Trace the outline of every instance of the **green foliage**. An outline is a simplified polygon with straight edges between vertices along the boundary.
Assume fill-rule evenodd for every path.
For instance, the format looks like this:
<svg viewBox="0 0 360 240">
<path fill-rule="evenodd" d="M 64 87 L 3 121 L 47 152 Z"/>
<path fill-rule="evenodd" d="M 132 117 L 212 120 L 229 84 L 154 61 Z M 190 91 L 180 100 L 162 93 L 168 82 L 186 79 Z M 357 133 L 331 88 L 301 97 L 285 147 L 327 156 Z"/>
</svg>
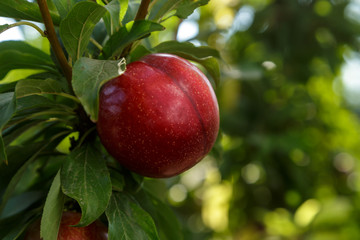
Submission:
<svg viewBox="0 0 360 240">
<path fill-rule="evenodd" d="M 40 236 L 44 239 L 56 239 L 58 234 L 60 223 L 61 218 L 65 200 L 64 195 L 61 189 L 60 170 L 56 175 L 53 181 L 48 194 L 44 207 L 43 214 L 41 220 L 41 231 Z"/>
<path fill-rule="evenodd" d="M 103 57 L 106 59 L 112 58 L 117 55 L 121 54 L 126 46 L 131 43 L 144 37 L 152 32 L 164 30 L 164 27 L 157 23 L 145 20 L 139 20 L 141 21 L 129 22 L 128 24 L 112 35 L 105 45 L 103 49 Z"/>
<path fill-rule="evenodd" d="M 158 239 L 158 236 L 155 225 L 150 215 L 139 206 L 129 195 L 122 193 L 113 193 L 108 206 L 106 210 L 106 215 L 108 219 L 109 223 L 109 239 L 124 239 L 129 240 L 134 238 L 139 239 Z"/>
<path fill-rule="evenodd" d="M 359 196 L 359 108 L 346 103 L 341 87 L 341 68 L 350 51 L 358 51 L 359 16 L 351 12 L 353 1 L 215 1 L 162 0 L 152 1 L 146 19 L 134 21 L 140 1 L 126 0 L 98 1 L 55 0 L 49 1 L 50 13 L 72 70 L 71 86 L 67 81 L 56 58 L 45 53 L 48 49 L 40 49 L 24 41 L 6 41 L 0 43 L 0 80 L 14 70 L 33 69 L 41 72 L 32 76 L 11 79 L 12 83 L 0 81 L 0 209 L 0 239 L 21 239 L 29 224 L 42 217 L 42 234 L 45 240 L 55 238 L 62 210 L 82 211 L 81 227 L 99 219 L 109 227 L 109 239 L 267 239 L 360 239 L 357 215 L 360 210 L 357 203 Z M 122 73 L 121 56 L 129 63 L 151 53 L 172 53 L 197 63 L 215 82 L 221 117 L 221 132 L 212 153 L 195 167 L 180 176 L 156 181 L 133 174 L 120 166 L 102 149 L 95 132 L 98 108 L 98 94 L 104 83 Z M 43 22 L 36 1 L 20 1 L 1 0 L 0 5 L 0 17 Z M 190 22 L 198 25 L 200 32 L 190 41 L 178 42 L 175 37 L 184 19 L 190 16 Z M 67 142 L 68 154 L 58 151 L 59 142 Z M 0 31 L 8 26 L 2 24 Z"/>
<path fill-rule="evenodd" d="M 86 226 L 95 221 L 105 210 L 111 197 L 111 182 L 109 173 L 105 162 L 100 153 L 93 144 L 86 143 L 69 154 L 61 170 L 61 183 L 64 194 L 76 200 L 81 208 L 82 216 L 80 222 L 76 225 L 81 226 Z"/>
<path fill-rule="evenodd" d="M 84 106 L 85 110 L 90 116 L 91 120 L 96 121 L 98 113 L 98 96 L 101 88 L 104 83 L 109 80 L 119 75 L 119 65 L 120 61 L 113 61 L 96 60 L 88 58 L 81 58 L 75 63 L 73 71 L 73 86 L 75 93 Z"/>
<path fill-rule="evenodd" d="M 91 2 L 79 2 L 73 7 L 64 20 L 61 21 L 60 28 L 60 35 L 64 45 L 68 53 L 73 59 L 75 61 L 81 57 L 85 51 L 90 40 L 91 35 L 94 28 L 96 24 L 102 17 L 106 13 L 106 9 L 99 5 L 95 3 Z"/>
<path fill-rule="evenodd" d="M 152 193 L 143 189 L 143 184 L 147 179 L 130 172 L 117 164 L 101 146 L 95 129 L 98 111 L 98 96 L 103 83 L 123 73 L 126 64 L 147 53 L 162 51 L 180 55 L 203 65 L 216 81 L 219 82 L 219 52 L 208 47 L 197 47 L 189 43 L 168 42 L 151 46 L 144 44 L 152 34 L 165 30 L 165 26 L 158 24 L 174 11 L 174 16 L 185 18 L 200 6 L 204 5 L 209 1 L 175 1 L 173 6 L 168 4 L 162 9 L 156 3 L 144 19 L 134 20 L 139 8 L 139 1 L 119 0 L 107 1 L 55 0 L 46 2 L 61 46 L 50 51 L 36 47 L 29 41 L 0 41 L 0 79 L 7 77 L 6 83 L 0 81 L 0 176 L 0 239 L 22 239 L 28 227 L 41 217 L 41 235 L 45 240 L 57 238 L 62 212 L 70 210 L 79 211 L 83 214 L 77 226 L 87 226 L 99 218 L 109 227 L 109 239 L 183 239 L 180 222 L 177 216 L 167 204 L 165 199 L 160 200 Z M 6 0 L 0 3 L 0 15 L 18 20 L 27 20 L 43 22 L 38 4 L 44 4 L 39 1 L 19 1 L 15 4 Z M 38 70 L 35 74 L 27 77 L 22 75 L 14 79 L 9 77 L 14 71 L 23 69 Z M 71 69 L 71 77 L 64 67 L 67 63 Z M 51 30 L 44 33 L 51 42 Z M 66 63 L 61 57 L 60 47 L 64 52 Z M 0 31 L 6 29 L 9 25 L 0 25 Z M 149 16 L 156 16 L 157 20 L 150 20 Z"/>
<path fill-rule="evenodd" d="M 192 44 L 188 42 L 167 41 L 162 43 L 161 43 L 153 48 L 153 52 L 162 53 L 169 53 L 177 55 L 186 59 L 191 60 L 200 64 L 207 70 L 214 80 L 216 87 L 220 82 L 220 67 L 218 62 L 215 58 L 221 59 L 218 51 L 212 48 L 208 47 L 196 47 Z"/>
<path fill-rule="evenodd" d="M 11 0 L 3 0 L 0 4 L 0 16 L 5 17 L 7 17 L 17 19 L 31 20 L 32 21 L 42 22 L 42 17 L 38 7 L 36 3 L 35 2 L 31 2 L 24 0 L 17 0 L 16 4 Z M 53 20 L 54 24 L 58 25 L 60 21 L 60 16 L 55 13 L 51 12 L 51 16 Z"/>
<path fill-rule="evenodd" d="M 41 69 L 46 70 L 52 72 L 56 72 L 55 67 L 50 57 L 42 51 L 24 42 L 18 41 L 6 41 L 0 43 L 0 79 L 4 78 L 8 72 L 14 69 Z"/>
</svg>

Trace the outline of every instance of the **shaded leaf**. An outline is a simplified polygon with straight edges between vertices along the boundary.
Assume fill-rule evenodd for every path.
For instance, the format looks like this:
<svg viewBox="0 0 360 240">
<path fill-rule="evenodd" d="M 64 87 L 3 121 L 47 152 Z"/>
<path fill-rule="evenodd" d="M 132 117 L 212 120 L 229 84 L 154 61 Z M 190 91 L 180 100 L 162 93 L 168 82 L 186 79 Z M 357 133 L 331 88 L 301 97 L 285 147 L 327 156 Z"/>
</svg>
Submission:
<svg viewBox="0 0 360 240">
<path fill-rule="evenodd" d="M 28 168 L 31 163 L 35 161 L 39 154 L 46 149 L 51 150 L 55 148 L 59 142 L 68 132 L 62 132 L 50 138 L 44 143 L 43 143 L 41 148 L 40 148 L 22 165 L 16 172 L 12 177 L 2 197 L 2 200 L 0 206 L 0 211 L 1 213 L 3 209 L 7 203 L 8 200 L 12 195 L 15 189 L 15 188 L 21 179 L 23 175 Z"/>
<path fill-rule="evenodd" d="M 110 200 L 108 208 L 106 210 L 106 215 L 108 219 L 109 223 L 109 240 L 119 239 L 130 240 L 136 239 L 138 240 L 159 239 L 154 222 L 150 215 L 140 207 L 138 203 L 133 200 L 130 196 L 125 193 L 116 193 L 114 192 Z"/>
<path fill-rule="evenodd" d="M 60 25 L 60 35 L 64 45 L 68 53 L 75 61 L 81 57 L 85 51 L 89 42 L 92 32 L 94 28 L 97 23 L 106 12 L 105 8 L 93 2 L 79 2 L 74 6 L 68 14 L 63 20 Z"/>
<path fill-rule="evenodd" d="M 38 6 L 36 2 L 31 2 L 24 0 L 16 0 L 16 2 L 13 1 L 15 0 L 1 0 L 0 3 L 0 16 L 5 17 L 35 21 L 40 22 L 42 22 L 42 17 Z M 56 13 L 50 12 L 53 21 L 55 25 L 59 25 L 60 21 L 60 17 Z"/>
<path fill-rule="evenodd" d="M 15 99 L 14 94 L 13 92 L 7 92 L 9 93 L 4 93 L 0 94 L 0 145 L 0 163 L 4 162 L 7 163 L 7 157 L 5 149 L 5 145 L 2 136 L 2 130 L 4 127 L 12 117 L 15 111 L 16 107 L 16 103 Z"/>
<path fill-rule="evenodd" d="M 117 0 L 113 0 L 115 1 L 112 1 L 108 4 L 104 6 L 108 12 L 107 12 L 103 18 L 107 29 L 108 34 L 111 35 L 116 31 L 118 31 L 120 27 L 120 2 Z"/>
<path fill-rule="evenodd" d="M 44 192 L 42 191 L 28 191 L 23 193 L 22 193 L 11 198 L 10 198 L 5 207 L 1 215 L 0 214 L 0 219 L 7 218 L 11 216 L 15 215 L 23 211 L 26 211 L 30 207 L 37 202 L 41 201 L 44 196 Z"/>
<path fill-rule="evenodd" d="M 197 47 L 191 43 L 187 42 L 168 41 L 160 44 L 153 48 L 152 51 L 158 53 L 169 53 L 174 54 L 179 56 L 196 62 L 202 65 L 209 73 L 214 80 L 216 86 L 218 86 L 220 79 L 220 67 L 217 58 L 221 58 L 219 52 L 215 49 L 205 46 Z"/>
<path fill-rule="evenodd" d="M 118 32 L 114 33 L 106 43 L 103 49 L 103 58 L 108 59 L 117 55 L 120 55 L 124 48 L 129 44 L 144 37 L 148 34 L 155 31 L 161 31 L 165 29 L 163 26 L 157 23 L 145 20 L 141 20 L 132 22 L 121 28 Z"/>
<path fill-rule="evenodd" d="M 123 175 L 116 171 L 110 169 L 110 174 L 112 185 L 113 190 L 118 191 L 123 191 L 123 190 L 125 186 L 125 180 Z"/>
<path fill-rule="evenodd" d="M 138 45 L 136 48 L 131 51 L 130 56 L 131 62 L 139 60 L 141 58 L 146 55 L 151 54 L 151 51 L 146 48 L 146 47 L 142 45 Z"/>
<path fill-rule="evenodd" d="M 49 191 L 46 199 L 42 216 L 41 221 L 41 237 L 45 239 L 45 240 L 50 239 L 57 239 L 64 203 L 65 197 L 61 190 L 60 172 L 59 170 L 53 181 Z"/>
<path fill-rule="evenodd" d="M 121 15 L 122 17 L 123 15 L 122 21 L 122 25 L 125 25 L 130 22 L 133 21 L 137 13 L 138 8 L 139 8 L 140 3 L 141 2 L 137 1 L 128 0 L 128 3 L 126 8 L 126 12 L 122 12 Z M 122 4 L 121 2 L 121 6 L 126 4 L 124 3 L 124 1 Z"/>
<path fill-rule="evenodd" d="M 33 218 L 36 213 L 35 209 L 30 211 L 24 211 L 14 216 L 13 216 L 3 219 L 0 220 L 0 239 L 5 240 L 11 240 L 18 239 L 28 226 L 31 222 L 31 218 Z"/>
<path fill-rule="evenodd" d="M 191 0 L 159 0 L 161 1 L 157 1 L 150 11 L 149 19 L 155 21 L 159 21 L 163 20 L 164 17 L 167 18 L 169 14 L 173 11 L 175 11 L 175 13 L 171 14 L 183 19 L 187 18 L 187 17 L 193 13 L 195 9 L 201 6 L 205 5 L 210 1 L 208 0 L 199 0 L 195 1 Z"/>
<path fill-rule="evenodd" d="M 149 19 L 153 21 L 160 21 L 164 15 L 165 16 L 168 13 L 176 8 L 183 0 L 159 0 L 161 1 L 157 1 L 155 5 L 151 8 L 149 15 Z"/>
<path fill-rule="evenodd" d="M 2 163 L 0 163 L 0 173 L 1 177 L 0 186 L 0 192 L 2 192 L 2 190 L 6 188 L 10 181 L 13 176 L 24 163 L 41 148 L 44 144 L 44 142 L 39 142 L 37 143 L 33 143 L 29 144 L 26 146 L 11 146 L 7 148 L 7 150 L 8 156 L 10 160 L 8 164 Z"/>
<path fill-rule="evenodd" d="M 174 212 L 169 206 L 158 199 L 148 192 L 144 190 L 137 192 L 136 197 L 140 204 L 153 218 L 162 239 L 181 240 L 183 239 L 182 230 L 181 225 L 177 217 Z"/>
<path fill-rule="evenodd" d="M 66 17 L 68 13 L 71 9 L 79 0 L 53 0 L 53 2 L 60 15 L 61 18 L 65 18 Z"/>
<path fill-rule="evenodd" d="M 183 19 L 185 19 L 194 12 L 194 10 L 201 6 L 208 4 L 208 2 L 211 0 L 199 0 L 195 1 L 191 0 L 185 0 L 181 2 L 177 8 L 176 11 L 175 15 L 180 18 Z"/>
<path fill-rule="evenodd" d="M 118 65 L 119 61 L 115 61 L 97 60 L 86 58 L 80 58 L 75 64 L 73 68 L 73 85 L 74 91 L 77 96 L 84 107 L 85 111 L 89 114 L 92 121 L 96 121 L 98 113 L 98 97 L 101 86 L 107 81 L 118 76 L 119 74 L 119 70 Z"/>
<path fill-rule="evenodd" d="M 1 84 L 0 85 L 0 93 L 10 92 L 14 92 L 15 91 L 15 87 L 17 83 L 15 82 L 11 82 L 13 83 Z"/>
<path fill-rule="evenodd" d="M 68 158 L 61 170 L 62 189 L 65 194 L 78 202 L 81 208 L 82 216 L 78 226 L 85 226 L 96 220 L 105 210 L 108 204 L 111 194 L 111 189 L 112 191 L 110 176 L 105 161 L 100 152 L 96 149 L 94 145 L 88 143 L 75 150 L 68 155 Z"/>
<path fill-rule="evenodd" d="M 190 55 L 194 58 L 199 59 L 206 58 L 210 56 L 218 58 L 220 58 L 220 56 L 219 52 L 215 49 L 211 48 L 212 47 L 202 46 L 198 47 L 189 42 L 188 42 L 166 41 L 161 43 L 152 49 L 156 52 L 163 53 L 181 53 L 185 54 Z"/>
<path fill-rule="evenodd" d="M 42 69 L 47 70 L 51 72 L 57 72 L 57 71 L 49 55 L 38 49 L 33 47 L 26 43 L 21 41 L 5 41 L 0 43 L 0 80 L 4 78 L 9 71 L 15 69 Z"/>
<path fill-rule="evenodd" d="M 77 98 L 69 94 L 64 93 L 61 83 L 55 80 L 51 79 L 40 80 L 38 79 L 25 79 L 19 81 L 16 86 L 16 90 L 15 93 L 17 98 L 19 98 L 33 95 L 52 94 L 63 96 L 71 99 L 77 102 L 79 102 Z"/>
</svg>

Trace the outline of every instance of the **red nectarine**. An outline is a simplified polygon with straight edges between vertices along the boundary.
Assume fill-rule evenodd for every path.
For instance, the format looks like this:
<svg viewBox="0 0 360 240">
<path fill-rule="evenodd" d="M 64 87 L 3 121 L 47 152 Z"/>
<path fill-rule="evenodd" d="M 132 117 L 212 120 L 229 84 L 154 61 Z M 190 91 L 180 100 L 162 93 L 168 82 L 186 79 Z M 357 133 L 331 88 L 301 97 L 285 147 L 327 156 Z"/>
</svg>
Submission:
<svg viewBox="0 0 360 240">
<path fill-rule="evenodd" d="M 125 167 L 139 174 L 150 177 L 169 177 L 179 174 L 195 165 L 210 151 L 217 137 L 219 126 L 219 111 L 216 96 L 208 79 L 198 68 L 186 60 L 177 56 L 168 54 L 150 54 L 135 62 L 130 63 L 127 67 L 125 73 L 107 82 L 100 91 L 99 112 L 97 126 L 98 133 L 103 144 L 109 153 Z"/>
<path fill-rule="evenodd" d="M 81 213 L 71 212 L 63 212 L 58 234 L 58 240 L 108 240 L 107 228 L 104 224 L 99 221 L 96 221 L 89 225 L 85 227 L 74 227 L 71 225 L 75 225 L 80 221 L 81 217 Z M 30 226 L 28 231 L 25 236 L 25 240 L 40 240 L 40 220 Z"/>
</svg>

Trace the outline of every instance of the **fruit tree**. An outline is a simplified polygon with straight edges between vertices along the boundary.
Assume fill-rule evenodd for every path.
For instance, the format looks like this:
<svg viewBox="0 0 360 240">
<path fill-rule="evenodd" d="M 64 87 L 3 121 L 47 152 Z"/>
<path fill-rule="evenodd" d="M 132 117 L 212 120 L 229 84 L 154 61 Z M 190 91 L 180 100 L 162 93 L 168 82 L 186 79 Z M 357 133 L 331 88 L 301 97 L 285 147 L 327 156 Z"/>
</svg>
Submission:
<svg viewBox="0 0 360 240">
<path fill-rule="evenodd" d="M 179 42 L 171 38 L 161 42 L 156 36 L 161 32 L 166 32 L 167 22 L 184 20 L 197 8 L 207 4 L 208 0 L 193 1 L 175 0 L 144 0 L 140 1 L 128 0 L 39 0 L 35 1 L 19 0 L 1 0 L 0 5 L 0 16 L 15 19 L 15 24 L 0 25 L 0 33 L 6 35 L 9 28 L 35 28 L 50 47 L 44 50 L 34 46 L 25 41 L 0 41 L 0 80 L 0 105 L 0 239 L 105 239 L 170 239 L 182 239 L 181 225 L 176 215 L 168 205 L 157 196 L 150 178 L 167 178 L 176 176 L 193 167 L 209 153 L 217 139 L 219 127 L 219 108 L 214 90 L 219 82 L 219 52 L 207 46 L 196 46 L 189 42 Z M 32 70 L 30 75 L 12 78 L 10 72 L 20 69 Z"/>
</svg>

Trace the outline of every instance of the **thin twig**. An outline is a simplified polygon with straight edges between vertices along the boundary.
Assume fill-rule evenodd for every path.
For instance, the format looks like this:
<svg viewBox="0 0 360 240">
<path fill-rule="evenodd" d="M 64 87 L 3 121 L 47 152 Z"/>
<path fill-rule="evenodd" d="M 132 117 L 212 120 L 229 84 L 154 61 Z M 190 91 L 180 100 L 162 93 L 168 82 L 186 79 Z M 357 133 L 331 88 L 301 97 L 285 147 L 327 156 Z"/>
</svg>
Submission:
<svg viewBox="0 0 360 240">
<path fill-rule="evenodd" d="M 0 31 L 0 34 L 9 29 L 14 27 L 23 25 L 27 25 L 32 27 L 40 33 L 42 37 L 46 37 L 46 35 L 43 30 L 36 25 L 36 24 L 29 22 L 24 21 L 20 21 L 9 25 L 4 29 Z"/>
<path fill-rule="evenodd" d="M 101 44 L 97 42 L 94 38 L 90 38 L 90 42 L 96 46 L 101 52 L 103 48 Z"/>
<path fill-rule="evenodd" d="M 51 16 L 49 12 L 48 6 L 46 0 L 38 0 L 38 3 L 46 29 L 48 39 L 57 59 L 58 59 L 60 65 L 68 82 L 70 88 L 73 93 L 72 83 L 71 85 L 72 73 L 72 69 L 68 63 L 59 41 L 56 34 Z"/>
<path fill-rule="evenodd" d="M 145 18 L 148 12 L 149 5 L 151 1 L 152 0 L 142 0 L 140 4 L 139 8 L 135 17 L 134 21 L 146 19 Z M 121 57 L 126 57 L 130 52 L 133 44 L 132 43 L 125 47 L 120 56 Z"/>
</svg>

